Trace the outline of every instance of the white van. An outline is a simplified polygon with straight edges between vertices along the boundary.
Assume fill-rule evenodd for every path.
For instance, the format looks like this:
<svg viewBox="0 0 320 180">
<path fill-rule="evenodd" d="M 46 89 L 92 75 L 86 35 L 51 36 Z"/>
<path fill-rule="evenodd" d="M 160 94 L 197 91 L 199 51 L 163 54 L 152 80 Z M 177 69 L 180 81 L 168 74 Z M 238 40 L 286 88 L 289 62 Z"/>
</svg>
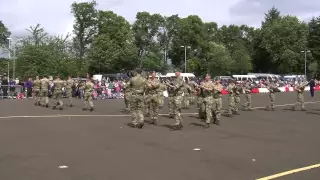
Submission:
<svg viewBox="0 0 320 180">
<path fill-rule="evenodd" d="M 278 80 L 279 78 L 279 76 L 274 74 L 262 73 L 248 73 L 248 75 L 253 75 L 257 77 L 259 81 L 260 80 L 262 79 L 270 81 L 272 80 L 275 81 L 273 80 Z"/>
<path fill-rule="evenodd" d="M 232 75 L 232 76 L 237 82 L 250 81 L 257 83 L 259 83 L 259 82 L 258 78 L 254 75 Z"/>
</svg>

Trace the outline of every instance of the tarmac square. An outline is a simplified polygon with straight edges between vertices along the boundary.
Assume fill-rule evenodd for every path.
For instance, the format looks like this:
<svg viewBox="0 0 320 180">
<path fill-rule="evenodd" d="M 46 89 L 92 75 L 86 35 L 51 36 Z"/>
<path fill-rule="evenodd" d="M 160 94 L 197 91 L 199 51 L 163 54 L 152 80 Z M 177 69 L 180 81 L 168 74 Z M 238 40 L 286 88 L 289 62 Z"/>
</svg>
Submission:
<svg viewBox="0 0 320 180">
<path fill-rule="evenodd" d="M 74 103 L 75 107 L 58 110 L 34 106 L 32 100 L 0 100 L 0 180 L 252 180 L 307 166 L 320 163 L 320 94 L 316 93 L 312 99 L 307 91 L 305 97 L 307 111 L 290 111 L 290 105 L 296 101 L 296 93 L 276 93 L 276 111 L 267 111 L 261 108 L 255 108 L 252 112 L 240 111 L 240 115 L 230 118 L 222 116 L 221 125 L 203 129 L 204 122 L 197 118 L 195 106 L 183 110 L 184 129 L 180 131 L 169 131 L 174 120 L 167 118 L 167 107 L 162 108 L 158 126 L 151 125 L 146 123 L 143 129 L 130 128 L 127 123 L 131 122 L 131 115 L 123 113 L 124 105 L 123 99 L 103 100 L 95 100 L 95 112 L 82 111 L 83 101 L 75 98 Z M 280 180 L 320 180 L 320 167 L 276 178 Z M 262 107 L 269 103 L 268 94 L 255 94 L 253 98 L 253 107 Z M 227 109 L 227 96 L 223 96 L 224 108 Z M 201 149 L 196 152 L 195 148 Z"/>
</svg>

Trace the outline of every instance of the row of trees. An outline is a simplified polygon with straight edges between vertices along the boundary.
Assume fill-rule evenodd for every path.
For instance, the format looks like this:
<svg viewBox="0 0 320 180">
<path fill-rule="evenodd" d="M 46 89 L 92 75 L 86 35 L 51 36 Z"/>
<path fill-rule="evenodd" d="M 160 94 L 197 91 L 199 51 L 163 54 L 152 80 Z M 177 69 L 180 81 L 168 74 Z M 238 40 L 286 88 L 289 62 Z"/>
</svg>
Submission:
<svg viewBox="0 0 320 180">
<path fill-rule="evenodd" d="M 216 22 L 203 22 L 200 17 L 193 15 L 184 18 L 174 15 L 168 17 L 157 14 L 151 14 L 147 12 L 138 12 L 134 23 L 130 24 L 125 18 L 110 11 L 96 10 L 96 2 L 72 3 L 71 11 L 75 18 L 73 35 L 55 37 L 48 34 L 40 24 L 28 29 L 30 35 L 19 40 L 16 44 L 16 71 L 20 76 L 49 75 L 59 74 L 64 75 L 70 74 L 75 75 L 84 74 L 89 71 L 90 74 L 124 72 L 139 66 L 147 70 L 153 70 L 161 72 L 177 70 L 184 71 L 185 61 L 185 52 L 187 59 L 187 71 L 200 75 L 207 73 L 215 75 L 244 74 L 248 72 L 258 72 L 284 74 L 289 73 L 304 74 L 304 55 L 301 51 L 312 51 L 307 56 L 307 65 L 308 73 L 315 73 L 320 62 L 320 17 L 315 17 L 308 23 L 302 22 L 295 16 L 282 16 L 276 8 L 272 8 L 265 14 L 265 18 L 258 29 L 244 25 L 224 25 L 219 27 Z M 7 44 L 6 38 L 10 36 L 9 30 L 1 23 L 0 28 L 0 41 L 2 45 Z M 1 63 L 0 71 L 5 69 Z"/>
</svg>

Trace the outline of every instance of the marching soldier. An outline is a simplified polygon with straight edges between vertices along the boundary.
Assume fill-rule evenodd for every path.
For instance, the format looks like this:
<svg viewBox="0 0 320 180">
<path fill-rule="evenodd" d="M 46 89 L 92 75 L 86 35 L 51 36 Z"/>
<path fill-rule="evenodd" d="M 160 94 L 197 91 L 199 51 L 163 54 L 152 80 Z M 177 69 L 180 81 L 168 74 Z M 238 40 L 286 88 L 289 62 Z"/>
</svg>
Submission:
<svg viewBox="0 0 320 180">
<path fill-rule="evenodd" d="M 231 80 L 230 79 L 229 84 L 227 88 L 227 90 L 229 94 L 228 99 L 228 112 L 227 114 L 230 118 L 232 115 L 235 111 L 235 94 L 234 87 L 235 89 L 235 84 L 233 80 Z"/>
<path fill-rule="evenodd" d="M 213 94 L 213 117 L 214 115 L 213 119 L 214 119 L 213 123 L 217 125 L 220 125 L 221 114 L 222 104 L 222 96 L 221 91 L 222 93 L 223 88 L 219 81 L 216 81 L 214 85 Z"/>
<path fill-rule="evenodd" d="M 141 76 L 141 71 L 142 70 L 138 69 L 136 71 L 136 76 L 132 77 L 128 83 L 129 88 L 133 89 L 132 90 L 131 104 L 132 120 L 133 127 L 143 128 L 144 124 L 144 115 L 143 111 L 144 101 L 144 96 L 146 84 L 146 80 L 145 78 Z"/>
<path fill-rule="evenodd" d="M 87 110 L 88 105 L 91 108 L 88 110 L 92 111 L 94 110 L 93 97 L 92 98 L 93 93 L 94 85 L 91 81 L 90 77 L 88 76 L 87 75 L 87 80 L 85 84 L 84 85 L 84 107 L 83 109 L 84 111 Z"/>
<path fill-rule="evenodd" d="M 293 107 L 292 108 L 292 109 L 294 112 L 297 106 L 301 106 L 301 110 L 304 111 L 305 111 L 304 100 L 304 93 L 303 95 L 305 88 L 308 84 L 303 84 L 300 80 L 295 88 L 297 92 L 297 101 Z"/>
<path fill-rule="evenodd" d="M 252 111 L 252 97 L 251 92 L 252 94 L 252 88 L 249 81 L 247 81 L 244 86 L 245 95 L 246 99 L 246 104 L 245 102 L 244 109 L 247 110 Z"/>
<path fill-rule="evenodd" d="M 66 94 L 68 99 L 68 104 L 69 102 L 68 106 L 71 107 L 73 106 L 72 99 L 73 98 L 72 95 L 72 88 L 75 84 L 75 83 L 71 76 L 69 76 L 67 81 L 66 82 L 66 87 L 65 85 L 66 90 Z"/>
<path fill-rule="evenodd" d="M 124 99 L 126 107 L 127 108 L 125 108 L 127 112 L 130 112 L 131 106 L 131 97 L 132 93 L 130 88 L 129 85 L 128 81 L 125 86 L 124 89 Z M 135 75 L 135 74 L 132 70 L 130 73 L 130 77 L 134 77 Z"/>
<path fill-rule="evenodd" d="M 270 110 L 275 111 L 275 107 L 274 107 L 276 96 L 275 98 L 275 93 L 278 92 L 280 92 L 276 85 L 272 80 L 271 83 L 270 82 L 267 86 L 268 91 L 269 89 L 269 94 L 270 102 L 269 106 L 266 107 L 267 110 L 272 109 Z"/>
<path fill-rule="evenodd" d="M 56 106 L 59 106 L 60 110 L 63 110 L 63 101 L 61 100 L 62 94 L 62 88 L 64 85 L 64 81 L 59 78 L 61 77 L 57 76 L 55 80 L 53 81 L 54 87 L 53 97 L 54 101 L 53 109 L 56 109 Z"/>
<path fill-rule="evenodd" d="M 162 109 L 164 104 L 164 91 L 166 90 L 166 86 L 164 85 L 164 81 L 163 83 L 161 79 L 159 90 L 158 88 L 159 103 L 159 108 Z"/>
<path fill-rule="evenodd" d="M 183 124 L 181 116 L 181 109 L 183 89 L 184 83 L 182 78 L 180 74 L 180 72 L 176 72 L 176 79 L 171 83 L 173 84 L 166 84 L 169 86 L 172 88 L 173 88 L 174 94 L 173 100 L 174 116 L 175 120 L 173 128 L 170 130 L 180 130 L 183 128 Z"/>
<path fill-rule="evenodd" d="M 41 104 L 40 90 L 41 88 L 41 82 L 38 75 L 37 77 L 36 75 L 36 78 L 34 82 L 32 83 L 33 87 L 34 99 L 34 103 L 37 107 L 37 105 L 40 106 Z"/>
<path fill-rule="evenodd" d="M 206 115 L 205 111 L 206 113 L 205 109 L 204 96 L 203 89 L 198 86 L 198 87 L 195 88 L 195 89 L 197 92 L 197 104 L 198 114 L 200 119 L 206 119 L 206 117 L 205 113 Z M 202 83 L 201 84 L 202 86 Z"/>
<path fill-rule="evenodd" d="M 240 100 L 240 95 L 242 94 L 243 90 L 241 84 L 237 83 L 236 84 L 234 89 L 233 89 L 235 94 L 234 101 L 235 102 L 234 105 L 234 114 L 239 115 L 239 106 L 240 102 L 241 98 Z"/>
<path fill-rule="evenodd" d="M 148 94 L 146 98 L 147 106 L 148 107 L 150 107 L 149 112 L 152 121 L 151 124 L 157 125 L 157 121 L 159 108 L 159 98 L 158 93 L 160 85 L 160 84 L 157 78 L 156 79 L 156 74 L 154 71 L 151 76 L 152 77 L 148 79 L 146 83 L 146 94 Z"/>
<path fill-rule="evenodd" d="M 167 86 L 166 89 L 167 87 L 168 97 L 168 102 L 169 116 L 170 118 L 174 118 L 174 89 L 172 88 L 173 87 L 168 85 L 174 85 L 170 82 L 171 78 L 170 81 L 168 78 L 167 81 L 165 84 Z"/>
<path fill-rule="evenodd" d="M 211 82 L 211 78 L 208 74 L 205 79 L 205 82 L 199 87 L 203 89 L 204 100 L 206 117 L 206 124 L 205 128 L 209 128 L 210 126 L 211 121 L 212 117 L 212 112 L 213 98 L 212 94 L 214 87 L 214 85 L 212 81 Z"/>
<path fill-rule="evenodd" d="M 187 78 L 188 77 L 185 77 L 185 81 L 183 89 L 184 93 L 183 100 L 184 108 L 189 108 L 190 104 L 190 100 L 191 88 L 189 84 L 189 82 Z"/>
<path fill-rule="evenodd" d="M 48 109 L 49 105 L 49 96 L 48 98 L 49 84 L 50 82 L 48 78 L 44 76 L 40 81 L 41 81 L 41 104 L 43 107 L 47 107 Z"/>
</svg>

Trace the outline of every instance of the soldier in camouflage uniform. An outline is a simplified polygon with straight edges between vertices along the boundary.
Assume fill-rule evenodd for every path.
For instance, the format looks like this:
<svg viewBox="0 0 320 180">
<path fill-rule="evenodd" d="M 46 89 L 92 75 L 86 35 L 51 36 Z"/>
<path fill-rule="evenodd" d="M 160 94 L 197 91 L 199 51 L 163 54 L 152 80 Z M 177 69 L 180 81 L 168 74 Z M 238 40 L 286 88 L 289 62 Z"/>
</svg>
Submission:
<svg viewBox="0 0 320 180">
<path fill-rule="evenodd" d="M 158 94 L 160 86 L 160 83 L 156 77 L 156 73 L 154 71 L 151 76 L 153 76 L 147 80 L 146 85 L 146 91 L 148 95 L 146 98 L 146 101 L 148 105 L 149 108 L 150 106 L 149 114 L 150 112 L 151 121 L 152 119 L 151 124 L 153 124 L 157 125 L 158 122 L 157 121 L 159 110 L 159 96 Z"/>
<path fill-rule="evenodd" d="M 228 101 L 228 114 L 227 114 L 230 118 L 232 115 L 235 111 L 235 93 L 234 88 L 235 90 L 235 84 L 233 80 L 231 80 L 230 79 L 229 84 L 227 88 L 228 94 L 229 92 Z"/>
<path fill-rule="evenodd" d="M 90 77 L 88 75 L 86 83 L 84 85 L 84 108 L 82 110 L 86 111 L 88 106 L 91 108 L 88 110 L 92 111 L 94 110 L 93 97 L 92 98 L 93 94 L 94 85 L 91 81 Z"/>
<path fill-rule="evenodd" d="M 196 87 L 195 89 L 197 92 L 197 104 L 198 114 L 200 119 L 206 119 L 205 114 L 206 114 L 205 111 L 206 113 L 205 109 L 204 96 L 203 89 L 199 87 Z M 199 84 L 202 85 L 202 83 Z"/>
<path fill-rule="evenodd" d="M 296 87 L 295 88 L 297 92 L 297 101 L 293 107 L 292 108 L 292 109 L 294 112 L 297 106 L 301 106 L 301 110 L 304 111 L 305 111 L 305 107 L 304 103 L 305 105 L 304 98 L 304 93 L 303 95 L 306 85 L 307 85 L 309 84 L 305 84 L 300 81 L 298 81 L 298 83 Z"/>
<path fill-rule="evenodd" d="M 37 77 L 36 75 L 36 78 L 32 85 L 33 85 L 34 99 L 34 104 L 40 106 L 41 104 L 40 89 L 41 91 L 41 82 L 38 75 Z"/>
<path fill-rule="evenodd" d="M 144 116 L 143 112 L 144 102 L 144 96 L 146 85 L 146 80 L 145 78 L 141 76 L 141 70 L 137 68 L 136 73 L 137 73 L 135 77 L 132 77 L 128 83 L 130 88 L 132 89 L 131 107 L 132 117 L 132 123 L 134 127 L 137 127 L 141 129 L 144 125 Z"/>
<path fill-rule="evenodd" d="M 57 104 L 58 105 L 61 111 L 62 109 L 63 111 L 63 102 L 61 98 L 62 96 L 62 88 L 65 84 L 64 81 L 59 78 L 59 77 L 58 75 L 54 81 L 53 80 L 54 88 L 53 96 L 54 102 L 53 109 L 56 109 Z"/>
<path fill-rule="evenodd" d="M 148 92 L 145 92 L 144 97 L 144 104 L 143 102 L 144 108 L 144 113 L 146 117 L 150 116 L 150 107 L 148 103 L 147 102 Z M 141 76 L 147 80 L 145 81 L 147 82 L 149 78 L 149 76 L 146 76 L 146 79 L 144 75 Z"/>
<path fill-rule="evenodd" d="M 166 87 L 164 83 L 162 82 L 160 82 L 160 85 L 158 90 L 159 104 L 159 108 L 162 109 L 164 104 L 164 92 L 166 89 Z"/>
<path fill-rule="evenodd" d="M 273 112 L 275 109 L 274 105 L 275 103 L 275 93 L 278 92 L 279 92 L 277 88 L 275 83 L 272 80 L 271 83 L 270 82 L 267 86 L 268 91 L 269 89 L 269 94 L 270 102 L 269 106 L 266 107 L 267 110 L 271 109 Z"/>
<path fill-rule="evenodd" d="M 168 79 L 166 83 L 167 87 L 165 88 L 167 88 L 168 96 L 168 102 L 169 116 L 170 118 L 174 118 L 174 89 L 170 86 L 168 85 L 172 85 L 171 81 L 170 83 L 171 79 L 170 80 Z"/>
<path fill-rule="evenodd" d="M 128 80 L 125 85 L 124 88 L 124 99 L 126 107 L 125 110 L 128 112 L 130 112 L 131 106 L 131 97 L 132 93 L 128 83 L 130 81 Z M 130 77 L 134 77 L 135 75 L 135 74 L 132 70 L 130 73 Z"/>
<path fill-rule="evenodd" d="M 79 93 L 79 97 L 80 99 L 84 98 L 84 96 L 85 86 L 86 82 L 82 81 L 79 79 L 78 87 Z"/>
<path fill-rule="evenodd" d="M 239 115 L 239 111 L 240 99 L 241 101 L 240 96 L 242 93 L 243 92 L 241 84 L 237 83 L 235 86 L 234 90 L 235 92 L 234 103 L 235 101 L 234 106 L 234 114 Z"/>
<path fill-rule="evenodd" d="M 45 77 L 44 77 L 40 80 L 41 82 L 41 105 L 44 107 L 49 107 L 49 96 L 48 98 L 49 79 Z"/>
<path fill-rule="evenodd" d="M 192 106 L 195 102 L 195 91 L 196 93 L 195 87 L 195 83 L 193 80 L 190 84 L 189 82 L 190 88 L 190 92 L 191 90 L 190 97 L 190 103 Z"/>
<path fill-rule="evenodd" d="M 244 85 L 245 96 L 246 98 L 246 102 L 244 106 L 244 109 L 247 110 L 252 111 L 252 95 L 251 97 L 252 88 L 249 81 L 247 81 Z"/>
<path fill-rule="evenodd" d="M 175 120 L 173 128 L 170 130 L 180 130 L 183 128 L 183 124 L 181 116 L 181 106 L 183 97 L 182 96 L 183 92 L 183 88 L 184 84 L 183 80 L 180 74 L 180 72 L 176 72 L 176 78 L 172 83 L 167 85 L 174 89 L 174 94 L 174 101 L 173 101 L 174 115 Z"/>
<path fill-rule="evenodd" d="M 68 98 L 68 104 L 69 102 L 68 106 L 71 107 L 73 106 L 72 99 L 73 98 L 72 95 L 72 88 L 75 84 L 75 83 L 71 76 L 69 76 L 67 81 L 66 82 L 66 86 L 65 86 L 67 98 Z"/>
<path fill-rule="evenodd" d="M 220 125 L 221 114 L 222 104 L 222 93 L 223 88 L 219 81 L 216 81 L 213 88 L 213 103 L 212 107 L 213 109 L 213 119 L 214 119 L 213 123 L 217 125 Z"/>
<path fill-rule="evenodd" d="M 203 91 L 203 101 L 205 105 L 206 123 L 206 124 L 205 128 L 209 128 L 212 118 L 212 114 L 213 98 L 213 94 L 214 85 L 212 81 L 211 82 L 211 78 L 208 74 L 205 79 L 205 81 L 200 87 Z"/>
<path fill-rule="evenodd" d="M 184 93 L 183 100 L 184 108 L 189 108 L 190 104 L 191 90 L 191 89 L 188 78 L 186 77 L 185 76 L 185 81 L 183 89 Z"/>
</svg>

